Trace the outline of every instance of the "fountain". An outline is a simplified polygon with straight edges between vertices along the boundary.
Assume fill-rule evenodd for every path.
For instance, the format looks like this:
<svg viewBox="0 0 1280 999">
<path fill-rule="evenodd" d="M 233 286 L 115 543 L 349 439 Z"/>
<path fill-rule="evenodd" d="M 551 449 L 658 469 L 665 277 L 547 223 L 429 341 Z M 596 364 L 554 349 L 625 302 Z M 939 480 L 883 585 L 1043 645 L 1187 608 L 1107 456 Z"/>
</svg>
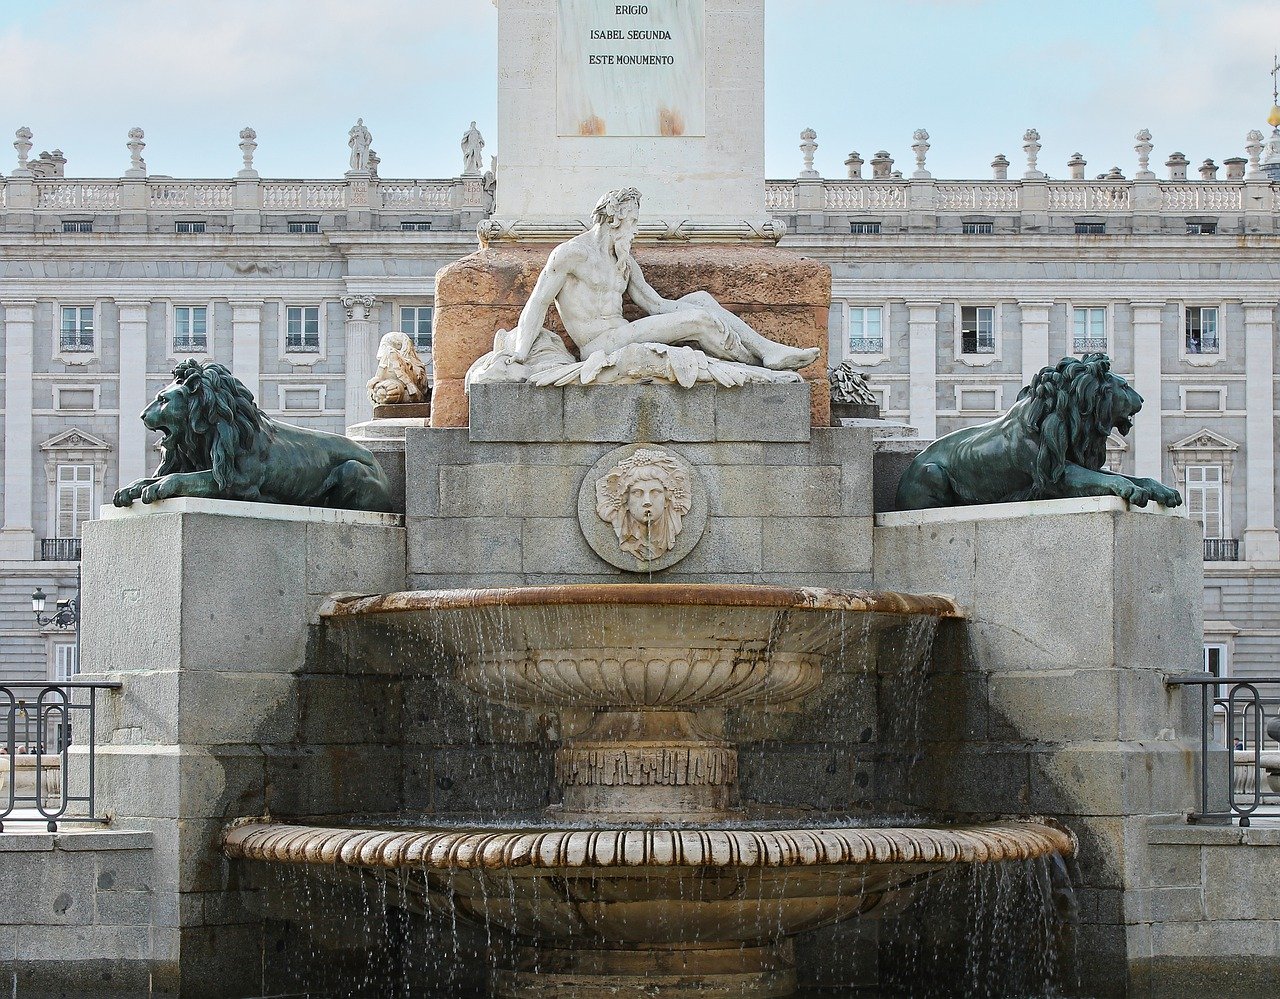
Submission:
<svg viewBox="0 0 1280 999">
<path fill-rule="evenodd" d="M 250 820 L 231 827 L 224 848 L 234 858 L 408 877 L 414 902 L 508 932 L 518 945 L 493 948 L 492 994 L 605 996 L 643 989 L 645 995 L 787 996 L 797 986 L 790 936 L 844 919 L 898 911 L 931 875 L 958 863 L 977 864 L 1074 853 L 1074 838 L 1058 826 L 1028 821 L 957 827 L 883 827 L 773 815 L 733 804 L 738 760 L 734 746 L 708 732 L 700 716 L 733 705 L 782 705 L 818 688 L 826 660 L 848 654 L 870 667 L 880 644 L 893 650 L 910 632 L 961 612 L 945 597 L 764 586 L 625 584 L 412 592 L 335 599 L 321 612 L 326 629 L 361 628 L 373 619 L 453 666 L 461 682 L 488 699 L 522 706 L 593 710 L 591 722 L 556 751 L 556 776 L 562 797 L 537 824 L 327 828 Z"/>
</svg>

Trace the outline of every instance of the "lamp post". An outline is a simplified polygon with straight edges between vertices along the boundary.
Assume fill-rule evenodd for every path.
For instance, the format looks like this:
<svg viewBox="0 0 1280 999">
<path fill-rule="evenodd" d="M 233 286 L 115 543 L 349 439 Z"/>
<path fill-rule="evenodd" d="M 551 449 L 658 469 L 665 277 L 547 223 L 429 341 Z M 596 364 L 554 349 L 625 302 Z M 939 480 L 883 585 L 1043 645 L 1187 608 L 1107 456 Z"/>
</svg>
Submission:
<svg viewBox="0 0 1280 999">
<path fill-rule="evenodd" d="M 52 625 L 60 629 L 72 628 L 78 626 L 79 620 L 79 597 L 59 599 L 55 602 L 55 613 L 51 616 L 46 616 L 44 612 L 47 601 L 46 596 L 41 588 L 37 588 L 32 594 L 32 606 L 37 624 L 41 626 Z"/>
</svg>

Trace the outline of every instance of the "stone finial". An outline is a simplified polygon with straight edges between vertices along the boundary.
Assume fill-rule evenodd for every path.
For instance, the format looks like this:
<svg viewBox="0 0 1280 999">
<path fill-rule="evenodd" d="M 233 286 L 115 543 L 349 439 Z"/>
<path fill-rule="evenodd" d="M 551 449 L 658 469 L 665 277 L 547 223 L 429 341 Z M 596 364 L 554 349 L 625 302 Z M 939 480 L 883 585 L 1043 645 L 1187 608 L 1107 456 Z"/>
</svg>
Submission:
<svg viewBox="0 0 1280 999">
<path fill-rule="evenodd" d="M 147 168 L 145 161 L 142 156 L 142 152 L 146 145 L 144 138 L 144 132 L 142 128 L 135 126 L 128 131 L 128 141 L 126 145 L 130 153 L 130 167 L 126 172 L 125 177 L 145 177 Z"/>
<path fill-rule="evenodd" d="M 17 153 L 17 172 L 24 173 L 29 171 L 28 160 L 32 147 L 33 132 L 28 126 L 21 126 L 16 131 L 13 145 Z"/>
<path fill-rule="evenodd" d="M 925 167 L 926 157 L 930 148 L 929 133 L 924 129 L 918 129 L 913 132 L 913 144 L 911 148 L 915 154 L 916 162 L 916 168 L 912 175 L 913 179 L 930 179 L 931 175 Z"/>
<path fill-rule="evenodd" d="M 1154 147 L 1150 130 L 1144 128 L 1135 133 L 1135 150 L 1138 155 L 1138 170 L 1135 175 L 1136 180 L 1153 180 L 1157 177 L 1149 168 L 1150 155 Z"/>
<path fill-rule="evenodd" d="M 1024 179 L 1045 179 L 1045 174 L 1037 169 L 1038 155 L 1042 148 L 1040 141 L 1041 136 L 1035 128 L 1025 130 L 1023 138 L 1023 149 L 1027 158 L 1027 169 L 1024 175 Z"/>
<path fill-rule="evenodd" d="M 818 147 L 816 130 L 807 127 L 800 134 L 801 141 L 800 146 L 803 156 L 804 167 L 798 176 L 802 179 L 816 179 L 820 177 L 819 173 L 814 167 L 814 155 Z"/>
<path fill-rule="evenodd" d="M 1244 176 L 1248 179 L 1261 178 L 1263 175 L 1260 168 L 1260 158 L 1263 146 L 1263 136 L 1260 130 L 1254 129 L 1247 133 L 1245 148 L 1248 156 L 1248 173 Z"/>
<path fill-rule="evenodd" d="M 1210 158 L 1206 158 L 1198 169 L 1199 174 L 1202 181 L 1213 181 L 1217 179 L 1218 165 Z"/>
<path fill-rule="evenodd" d="M 862 169 L 865 161 L 860 156 L 857 151 L 852 151 L 844 161 L 847 168 L 849 179 L 862 179 Z"/>
<path fill-rule="evenodd" d="M 1248 162 L 1244 157 L 1233 157 L 1224 159 L 1223 164 L 1226 171 L 1225 180 L 1238 180 L 1247 179 L 1246 170 L 1246 165 Z"/>
<path fill-rule="evenodd" d="M 1114 165 L 1101 179 L 1112 181 L 1122 181 L 1126 179 L 1120 167 Z"/>
<path fill-rule="evenodd" d="M 889 179 L 892 175 L 892 169 L 894 161 L 887 151 L 881 150 L 874 155 L 870 161 L 872 169 L 872 179 Z"/>
<path fill-rule="evenodd" d="M 991 167 L 993 172 L 993 179 L 997 181 L 1008 181 L 1009 162 L 1006 156 L 1002 153 L 996 155 L 991 163 Z"/>
<path fill-rule="evenodd" d="M 1067 163 L 1070 179 L 1075 180 L 1083 180 L 1085 167 L 1087 166 L 1087 162 L 1079 151 L 1073 153 Z"/>
<path fill-rule="evenodd" d="M 256 178 L 258 175 L 253 165 L 254 154 L 257 147 L 256 137 L 256 131 L 251 127 L 246 126 L 240 130 L 239 135 L 240 140 L 239 147 L 242 153 L 243 167 L 237 175 L 243 178 Z"/>
<path fill-rule="evenodd" d="M 1166 166 L 1169 172 L 1169 179 L 1172 181 L 1186 181 L 1189 161 L 1185 154 L 1179 151 L 1174 151 L 1166 161 Z"/>
</svg>

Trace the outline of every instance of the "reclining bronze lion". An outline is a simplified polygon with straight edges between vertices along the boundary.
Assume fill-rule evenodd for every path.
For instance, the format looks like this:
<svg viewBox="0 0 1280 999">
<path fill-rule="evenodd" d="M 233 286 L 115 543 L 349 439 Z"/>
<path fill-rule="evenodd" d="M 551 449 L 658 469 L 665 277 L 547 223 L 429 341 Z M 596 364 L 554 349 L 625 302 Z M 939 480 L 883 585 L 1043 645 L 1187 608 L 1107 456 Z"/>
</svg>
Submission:
<svg viewBox="0 0 1280 999">
<path fill-rule="evenodd" d="M 258 407 L 251 392 L 220 363 L 183 360 L 173 369 L 174 381 L 161 390 L 140 416 L 148 429 L 161 432 L 163 457 L 155 476 L 139 479 L 116 491 L 113 502 L 122 508 L 140 499 L 144 503 L 182 496 L 385 512 L 393 511 L 389 482 L 373 454 L 346 437 L 275 422 Z"/>
<path fill-rule="evenodd" d="M 933 442 L 911 463 L 898 485 L 896 509 L 906 510 L 1043 499 L 1114 495 L 1140 507 L 1152 501 L 1169 508 L 1182 505 L 1181 493 L 1153 479 L 1134 477 L 1103 471 L 1108 436 L 1113 428 L 1126 435 L 1144 400 L 1124 379 L 1112 372 L 1109 356 L 1097 352 L 1080 358 L 1068 357 L 1038 372 L 1008 412 L 993 421 L 956 431 Z"/>
</svg>

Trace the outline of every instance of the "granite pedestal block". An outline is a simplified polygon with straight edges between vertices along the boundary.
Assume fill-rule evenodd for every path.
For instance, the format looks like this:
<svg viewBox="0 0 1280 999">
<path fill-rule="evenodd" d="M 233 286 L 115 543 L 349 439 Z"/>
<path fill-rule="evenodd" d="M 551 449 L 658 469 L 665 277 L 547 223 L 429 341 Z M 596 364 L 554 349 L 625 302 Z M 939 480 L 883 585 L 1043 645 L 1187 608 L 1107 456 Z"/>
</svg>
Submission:
<svg viewBox="0 0 1280 999">
<path fill-rule="evenodd" d="M 813 426 L 826 426 L 830 419 L 828 383 L 826 377 L 831 275 L 828 266 L 779 248 L 758 246 L 692 245 L 667 246 L 635 245 L 633 253 L 649 284 L 662 296 L 673 300 L 695 291 L 706 291 L 764 336 L 791 346 L 821 348 L 820 358 L 800 372 L 810 390 L 810 416 Z M 440 428 L 467 426 L 468 408 L 462 380 L 473 361 L 492 349 L 495 331 L 513 328 L 552 247 L 548 246 L 520 247 L 502 245 L 480 250 L 440 270 L 436 277 L 433 367 L 432 425 Z M 554 307 L 547 312 L 547 327 L 565 336 Z M 623 314 L 631 321 L 643 315 L 628 301 Z"/>
</svg>

